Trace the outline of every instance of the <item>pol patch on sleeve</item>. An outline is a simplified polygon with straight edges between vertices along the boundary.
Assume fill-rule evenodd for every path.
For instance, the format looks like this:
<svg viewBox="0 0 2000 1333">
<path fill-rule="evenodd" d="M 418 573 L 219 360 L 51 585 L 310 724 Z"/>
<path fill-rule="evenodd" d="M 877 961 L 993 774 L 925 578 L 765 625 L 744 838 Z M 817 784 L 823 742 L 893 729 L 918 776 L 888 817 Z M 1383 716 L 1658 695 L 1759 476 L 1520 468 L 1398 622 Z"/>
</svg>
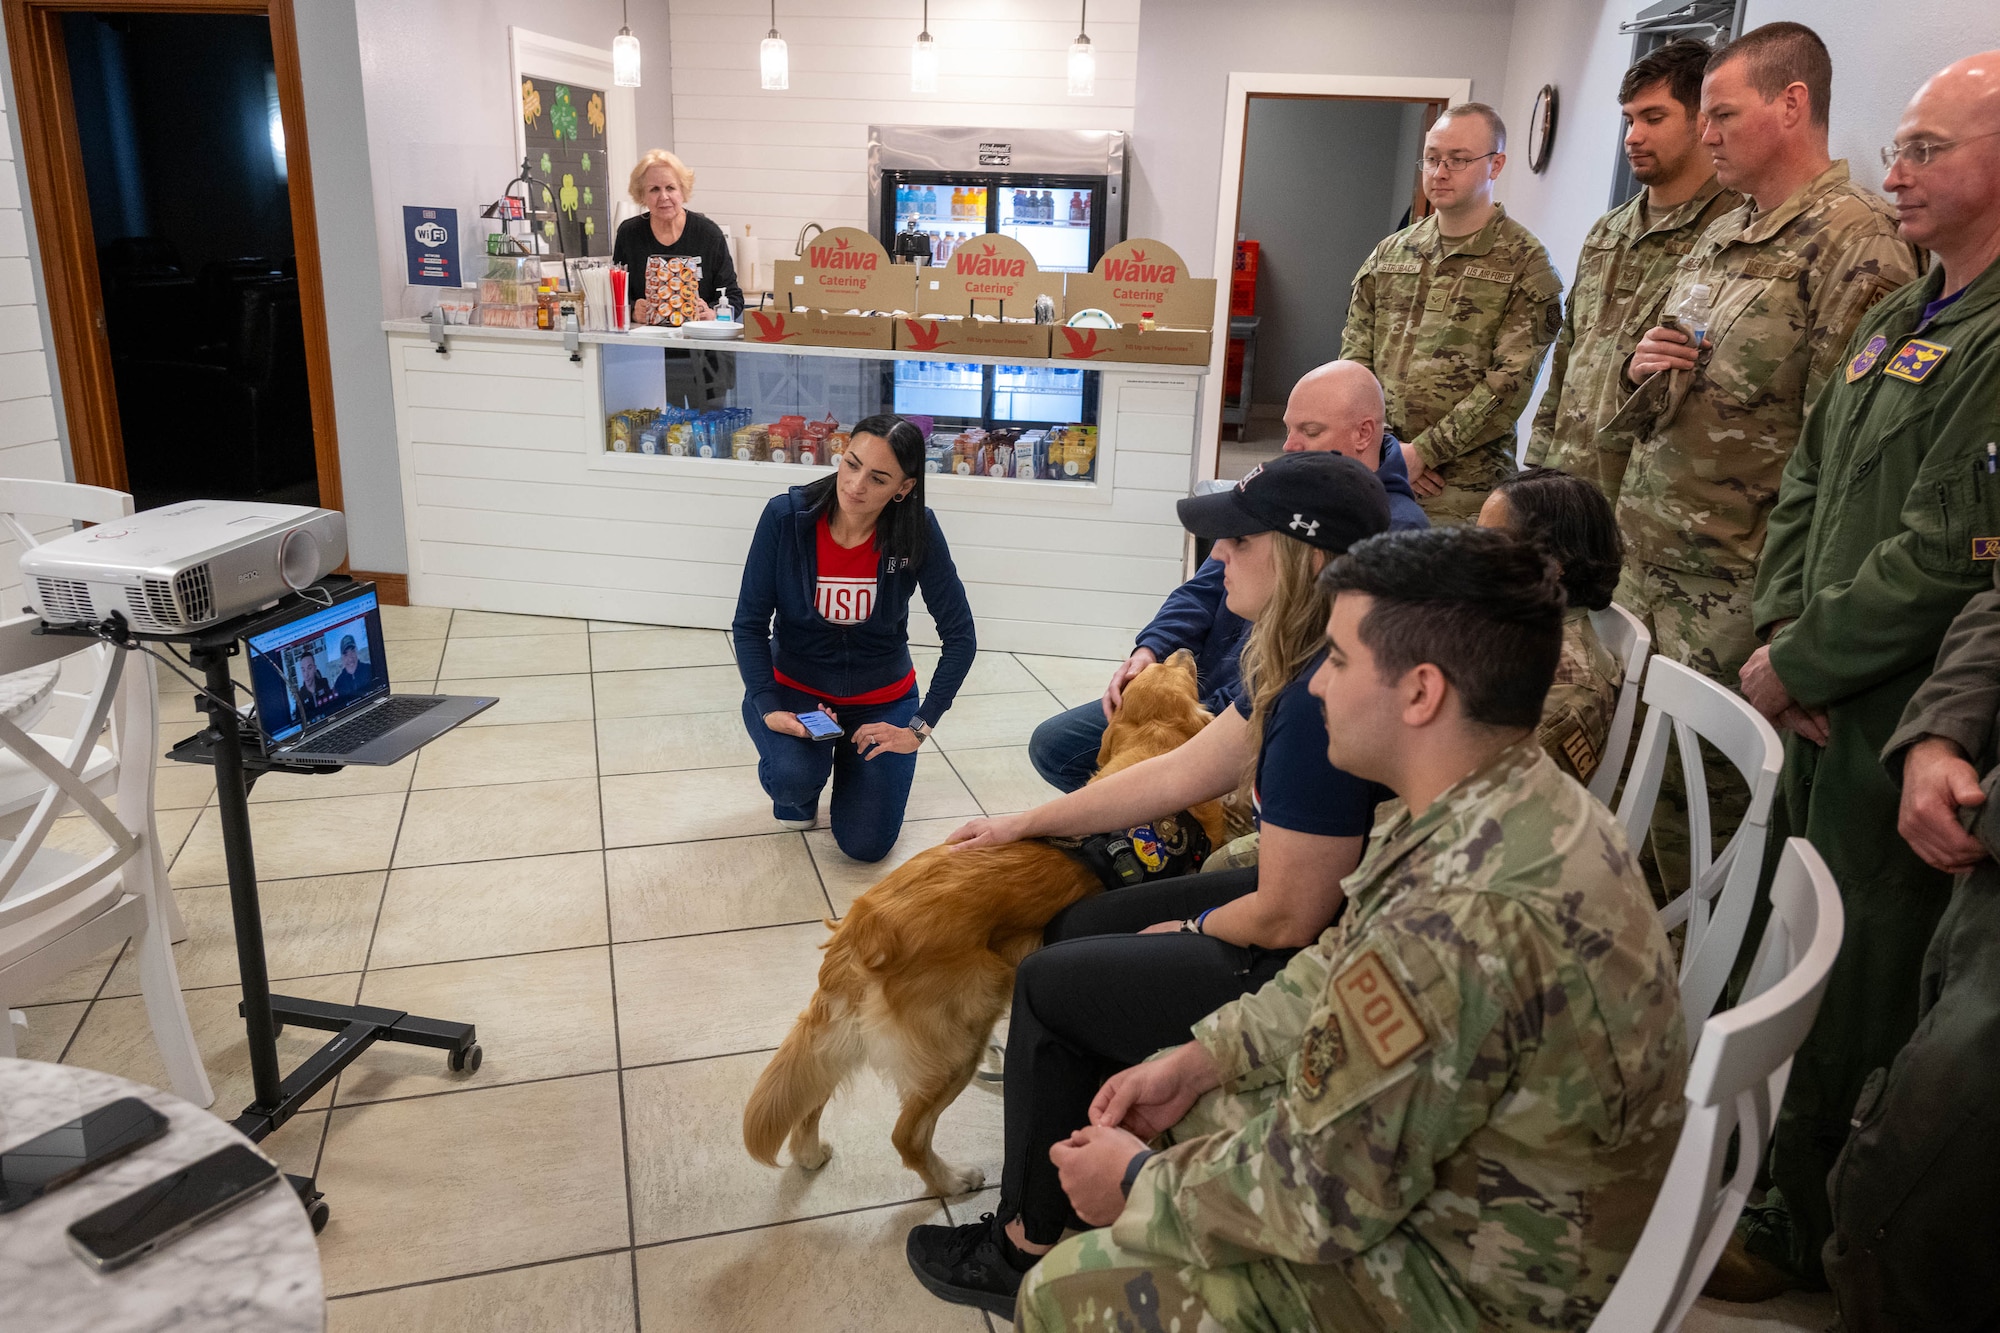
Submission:
<svg viewBox="0 0 2000 1333">
<path fill-rule="evenodd" d="M 1385 1070 L 1414 1054 L 1428 1042 L 1428 1034 L 1407 995 L 1373 949 L 1360 954 L 1334 981 L 1335 992 L 1372 1058 Z"/>
</svg>

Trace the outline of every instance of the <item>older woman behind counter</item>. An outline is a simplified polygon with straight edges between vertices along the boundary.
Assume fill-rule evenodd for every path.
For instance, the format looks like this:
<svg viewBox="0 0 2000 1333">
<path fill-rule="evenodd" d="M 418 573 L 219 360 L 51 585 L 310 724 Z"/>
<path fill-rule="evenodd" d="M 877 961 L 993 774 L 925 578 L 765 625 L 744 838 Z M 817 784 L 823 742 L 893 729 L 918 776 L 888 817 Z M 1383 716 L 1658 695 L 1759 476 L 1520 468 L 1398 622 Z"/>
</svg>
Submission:
<svg viewBox="0 0 2000 1333">
<path fill-rule="evenodd" d="M 646 211 L 619 224 L 612 257 L 628 271 L 630 300 L 643 298 L 646 261 L 653 255 L 691 256 L 700 262 L 698 318 L 711 319 L 719 295 L 726 294 L 732 308 L 740 314 L 744 300 L 724 233 L 714 222 L 685 206 L 694 186 L 694 173 L 673 153 L 656 148 L 641 155 L 631 174 L 627 190 L 632 200 Z"/>
</svg>

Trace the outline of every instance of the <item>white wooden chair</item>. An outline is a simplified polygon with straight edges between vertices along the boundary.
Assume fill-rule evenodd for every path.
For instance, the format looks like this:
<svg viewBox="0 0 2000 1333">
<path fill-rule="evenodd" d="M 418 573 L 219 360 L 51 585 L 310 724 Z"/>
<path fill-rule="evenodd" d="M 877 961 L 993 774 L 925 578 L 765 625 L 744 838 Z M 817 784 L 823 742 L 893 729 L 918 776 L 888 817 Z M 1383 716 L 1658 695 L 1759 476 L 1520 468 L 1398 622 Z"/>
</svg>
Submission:
<svg viewBox="0 0 2000 1333">
<path fill-rule="evenodd" d="M 1772 912 L 1741 1002 L 1701 1024 L 1685 1090 L 1686 1118 L 1676 1150 L 1637 1247 L 1592 1327 L 1605 1333 L 1674 1333 L 1697 1298 L 1727 1243 L 1766 1153 L 1794 1054 L 1812 1026 L 1845 929 L 1841 896 L 1824 862 L 1807 840 L 1788 839 L 1771 887 Z M 1734 1170 L 1726 1181 L 1722 1178 L 1733 1135 L 1736 1140 Z"/>
<path fill-rule="evenodd" d="M 1632 847 L 1638 850 L 1651 825 L 1667 758 L 1669 727 L 1685 780 L 1690 835 L 1689 886 L 1660 911 L 1667 930 L 1685 924 L 1680 980 L 1683 1008 L 1690 1027 L 1704 1022 L 1721 996 L 1748 925 L 1760 877 L 1772 802 L 1782 761 L 1782 746 L 1773 727 L 1738 695 L 1660 654 L 1649 662 L 1642 694 L 1648 713 L 1616 814 Z M 1711 857 L 1712 838 L 1705 778 L 1697 736 L 1715 746 L 1741 772 L 1751 792 L 1747 813 L 1720 855 Z"/>
<path fill-rule="evenodd" d="M 1590 793 L 1609 808 L 1627 756 L 1636 719 L 1646 665 L 1652 646 L 1651 634 L 1641 620 L 1615 602 L 1603 610 L 1588 613 L 1599 640 L 1619 660 L 1623 669 L 1623 681 L 1600 763 L 1587 787 Z"/>
<path fill-rule="evenodd" d="M 149 659 L 113 649 L 83 712 L 57 752 L 0 716 L 0 749 L 43 778 L 43 791 L 26 823 L 0 854 L 0 1015 L 79 965 L 128 940 L 135 942 L 142 995 L 173 1089 L 180 1097 L 205 1108 L 214 1099 L 187 1016 L 160 905 L 167 888 L 157 880 L 151 820 L 154 769 L 151 745 L 123 745 L 116 771 L 117 814 L 112 812 L 83 776 L 98 747 L 94 743 L 115 705 L 128 737 L 155 735 L 155 697 L 148 676 L 126 668 Z M 0 621 L 0 677 L 94 651 L 88 640 L 33 634 L 39 620 L 31 615 Z M 89 859 L 44 845 L 57 819 L 71 807 L 84 813 L 110 845 Z M 15 1054 L 11 1022 L 0 1022 L 0 1057 Z"/>
<path fill-rule="evenodd" d="M 26 550 L 44 541 L 27 521 L 28 516 L 54 517 L 69 523 L 113 523 L 134 513 L 132 496 L 111 489 L 61 482 L 0 478 L 0 525 Z M 66 662 L 64 682 L 57 689 L 58 701 L 42 729 L 33 734 L 54 753 L 64 742 L 61 731 L 81 713 L 115 650 L 99 644 L 87 655 L 79 654 Z M 0 837 L 16 836 L 45 789 L 44 779 L 10 754 L 0 753 Z M 112 796 L 118 781 L 118 755 L 126 734 L 115 711 L 108 735 L 97 743 L 82 776 L 100 797 Z M 149 801 L 147 827 L 170 940 L 185 940 L 188 932 L 168 883 L 167 867 Z M 150 658 L 126 663 L 125 672 L 137 675 L 145 688 L 157 692 L 157 673 Z M 157 728 L 134 739 L 150 756 L 157 752 Z"/>
</svg>

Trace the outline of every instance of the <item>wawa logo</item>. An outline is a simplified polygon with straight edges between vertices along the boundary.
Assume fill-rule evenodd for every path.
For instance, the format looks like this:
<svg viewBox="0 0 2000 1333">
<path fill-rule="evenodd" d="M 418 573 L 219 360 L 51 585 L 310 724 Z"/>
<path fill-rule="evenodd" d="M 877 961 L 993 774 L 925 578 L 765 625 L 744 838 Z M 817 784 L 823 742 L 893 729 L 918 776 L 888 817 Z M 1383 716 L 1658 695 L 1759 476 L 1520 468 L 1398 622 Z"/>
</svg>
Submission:
<svg viewBox="0 0 2000 1333">
<path fill-rule="evenodd" d="M 851 249 L 851 243 L 846 237 L 836 238 L 832 246 L 808 246 L 809 266 L 818 269 L 876 270 L 879 254 L 873 251 L 858 251 Z"/>
<path fill-rule="evenodd" d="M 752 311 L 747 313 L 756 330 L 750 340 L 762 343 L 777 343 L 802 336 L 798 330 L 787 331 L 785 315 Z"/>
<path fill-rule="evenodd" d="M 1025 276 L 1025 259 L 997 256 L 994 244 L 984 243 L 975 251 L 969 247 L 953 252 L 953 271 L 962 276 L 1021 278 Z"/>
<path fill-rule="evenodd" d="M 1086 359 L 1109 352 L 1110 348 L 1100 348 L 1097 344 L 1097 330 L 1077 329 L 1066 326 L 1059 326 L 1059 330 L 1069 344 L 1068 351 L 1062 354 L 1064 359 Z"/>
<path fill-rule="evenodd" d="M 1105 261 L 1105 277 L 1114 282 L 1133 282 L 1171 285 L 1177 281 L 1177 266 L 1170 264 L 1148 263 L 1146 251 L 1136 249 L 1125 259 L 1112 258 Z"/>
<path fill-rule="evenodd" d="M 922 322 L 913 319 L 904 321 L 911 336 L 911 346 L 905 350 L 918 351 L 929 351 L 938 349 L 942 336 L 942 329 L 936 321 Z"/>
</svg>

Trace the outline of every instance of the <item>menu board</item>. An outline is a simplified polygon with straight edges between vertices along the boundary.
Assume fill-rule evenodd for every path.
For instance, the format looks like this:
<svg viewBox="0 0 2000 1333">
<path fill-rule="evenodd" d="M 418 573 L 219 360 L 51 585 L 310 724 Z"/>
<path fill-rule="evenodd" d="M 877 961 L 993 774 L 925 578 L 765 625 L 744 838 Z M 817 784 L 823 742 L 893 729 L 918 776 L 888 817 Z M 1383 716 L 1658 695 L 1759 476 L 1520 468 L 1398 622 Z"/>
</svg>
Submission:
<svg viewBox="0 0 2000 1333">
<path fill-rule="evenodd" d="M 522 75 L 521 100 L 526 155 L 530 173 L 547 183 L 540 198 L 533 201 L 536 209 L 557 214 L 563 222 L 563 236 L 580 236 L 580 255 L 609 255 L 614 240 L 610 223 L 612 201 L 606 132 L 606 102 L 603 90 L 532 74 Z M 554 218 L 538 223 L 551 246 L 560 245 Z"/>
</svg>

